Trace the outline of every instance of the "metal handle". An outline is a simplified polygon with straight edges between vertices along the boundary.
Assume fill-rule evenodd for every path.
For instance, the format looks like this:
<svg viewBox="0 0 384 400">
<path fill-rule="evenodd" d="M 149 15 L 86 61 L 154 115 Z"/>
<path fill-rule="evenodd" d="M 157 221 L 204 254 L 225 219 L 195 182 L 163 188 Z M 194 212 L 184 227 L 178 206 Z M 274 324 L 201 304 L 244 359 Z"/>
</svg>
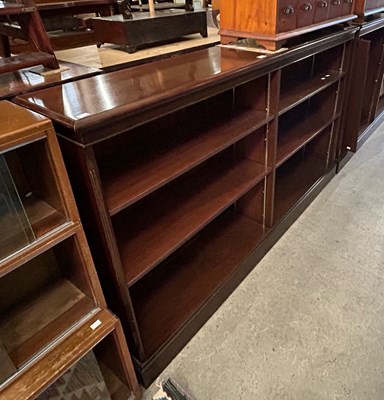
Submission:
<svg viewBox="0 0 384 400">
<path fill-rule="evenodd" d="M 341 0 L 332 0 L 332 4 L 336 6 L 337 6 L 341 5 Z"/>
<path fill-rule="evenodd" d="M 318 4 L 318 7 L 323 8 L 329 7 L 328 6 L 328 2 L 324 0 L 320 1 L 316 4 Z"/>
<path fill-rule="evenodd" d="M 304 3 L 302 7 L 302 10 L 305 11 L 311 11 L 313 9 L 313 5 L 309 3 Z"/>
<path fill-rule="evenodd" d="M 292 5 L 288 5 L 284 10 L 285 11 L 283 11 L 285 15 L 290 15 L 294 14 L 295 11 L 293 6 Z"/>
<path fill-rule="evenodd" d="M 352 4 L 353 2 L 353 0 L 345 0 L 343 1 L 347 4 Z"/>
</svg>

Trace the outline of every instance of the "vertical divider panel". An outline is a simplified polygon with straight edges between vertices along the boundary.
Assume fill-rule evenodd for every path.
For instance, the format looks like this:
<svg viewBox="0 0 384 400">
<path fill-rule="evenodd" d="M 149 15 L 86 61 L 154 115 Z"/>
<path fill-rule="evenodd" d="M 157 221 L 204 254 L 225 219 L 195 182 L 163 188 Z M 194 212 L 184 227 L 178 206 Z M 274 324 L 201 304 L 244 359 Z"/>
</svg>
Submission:
<svg viewBox="0 0 384 400">
<path fill-rule="evenodd" d="M 268 115 L 274 115 L 274 117 L 268 125 L 267 133 L 266 162 L 267 166 L 271 167 L 272 171 L 266 178 L 265 182 L 264 211 L 265 226 L 270 229 L 274 223 L 274 199 L 275 191 L 276 169 L 277 140 L 278 134 L 278 114 L 281 80 L 281 69 L 269 73 L 268 103 Z"/>
<path fill-rule="evenodd" d="M 344 44 L 343 56 L 340 70 L 346 73 L 345 79 L 339 79 L 338 97 L 336 113 L 342 112 L 340 117 L 333 126 L 332 139 L 328 161 L 330 165 L 342 156 L 343 149 L 344 131 L 346 120 L 345 121 L 347 115 L 345 111 L 348 106 L 348 101 L 352 83 L 351 78 L 351 65 L 352 57 L 356 45 L 355 40 Z M 336 128 L 337 136 L 336 138 L 334 132 Z"/>
<path fill-rule="evenodd" d="M 256 111 L 262 111 L 268 113 L 269 85 L 269 74 L 255 79 L 239 86 L 235 88 L 234 104 L 235 110 L 244 109 L 253 109 Z M 267 143 L 267 125 L 264 125 L 239 142 L 235 146 L 235 155 L 246 158 L 264 166 L 266 165 Z M 252 220 L 264 226 L 264 191 L 261 183 L 259 184 L 236 202 L 236 213 L 243 215 Z"/>
<path fill-rule="evenodd" d="M 132 332 L 132 337 L 126 336 L 127 340 L 132 345 L 132 339 L 135 345 L 130 347 L 138 349 L 138 355 L 141 359 L 145 358 L 144 348 L 141 339 L 137 322 L 125 277 L 122 273 L 123 269 L 117 244 L 110 217 L 105 204 L 97 163 L 94 152 L 92 148 L 81 149 L 80 147 L 70 145 L 64 138 L 60 143 L 65 156 L 68 147 L 68 156 L 77 160 L 75 163 L 68 163 L 68 172 L 71 177 L 75 194 L 76 196 L 76 186 L 81 187 L 84 183 L 91 188 L 87 192 L 90 197 L 78 202 L 80 210 L 86 204 L 82 212 L 90 217 L 84 219 L 85 223 L 93 220 L 97 228 L 89 226 L 86 232 L 98 231 L 93 237 L 88 237 L 89 245 L 99 250 L 93 252 L 95 259 L 95 265 L 106 265 L 111 271 L 110 275 L 103 270 L 99 270 L 100 281 L 104 284 L 104 290 L 106 294 L 118 291 L 119 295 L 107 297 L 107 301 L 120 310 L 119 317 L 126 328 L 126 332 Z M 102 247 L 103 259 L 97 259 L 100 255 Z M 86 155 L 86 157 L 77 154 L 76 150 Z M 81 173 L 83 180 L 76 181 Z M 76 165 L 76 170 L 72 170 L 73 165 Z M 114 277 L 112 282 L 110 277 Z M 108 290 L 105 289 L 107 285 Z"/>
</svg>

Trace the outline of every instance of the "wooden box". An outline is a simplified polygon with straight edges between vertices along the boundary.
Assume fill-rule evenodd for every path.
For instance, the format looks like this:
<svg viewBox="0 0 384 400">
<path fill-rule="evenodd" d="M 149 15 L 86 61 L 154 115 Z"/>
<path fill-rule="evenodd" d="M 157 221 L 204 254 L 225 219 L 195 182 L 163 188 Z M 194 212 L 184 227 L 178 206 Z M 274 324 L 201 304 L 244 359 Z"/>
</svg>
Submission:
<svg viewBox="0 0 384 400">
<path fill-rule="evenodd" d="M 353 0 L 281 0 L 273 1 L 251 0 L 222 0 L 220 4 L 220 33 L 222 43 L 229 43 L 235 41 L 239 38 L 255 38 L 259 44 L 271 50 L 277 50 L 290 38 L 298 35 L 353 19 Z"/>
</svg>

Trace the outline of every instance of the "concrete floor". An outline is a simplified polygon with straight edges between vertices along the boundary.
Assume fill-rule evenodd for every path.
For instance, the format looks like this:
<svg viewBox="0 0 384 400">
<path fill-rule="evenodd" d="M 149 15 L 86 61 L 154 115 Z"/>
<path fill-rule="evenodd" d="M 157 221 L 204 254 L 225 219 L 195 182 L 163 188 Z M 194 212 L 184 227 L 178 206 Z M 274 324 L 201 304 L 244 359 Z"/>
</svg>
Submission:
<svg viewBox="0 0 384 400">
<path fill-rule="evenodd" d="M 172 376 L 195 400 L 261 400 L 265 399 L 324 400 L 342 399 L 355 400 L 384 400 L 384 139 L 384 124 L 320 195 L 163 373 L 161 377 Z M 153 386 L 144 395 L 145 400 L 149 400 L 154 392 Z"/>
</svg>

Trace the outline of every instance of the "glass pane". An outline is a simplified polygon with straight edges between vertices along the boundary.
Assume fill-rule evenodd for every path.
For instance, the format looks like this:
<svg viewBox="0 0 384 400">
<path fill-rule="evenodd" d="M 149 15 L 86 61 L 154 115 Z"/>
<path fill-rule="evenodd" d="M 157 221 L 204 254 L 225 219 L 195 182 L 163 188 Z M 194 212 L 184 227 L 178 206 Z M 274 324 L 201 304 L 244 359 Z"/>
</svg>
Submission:
<svg viewBox="0 0 384 400">
<path fill-rule="evenodd" d="M 36 400 L 63 400 L 84 399 L 111 400 L 107 387 L 94 353 L 91 351 L 76 364 L 71 368 L 44 392 Z"/>
<path fill-rule="evenodd" d="M 7 164 L 5 160 L 4 155 L 0 154 L 0 261 L 4 258 L 35 240 L 35 238 L 16 188 L 11 175 Z"/>
</svg>

